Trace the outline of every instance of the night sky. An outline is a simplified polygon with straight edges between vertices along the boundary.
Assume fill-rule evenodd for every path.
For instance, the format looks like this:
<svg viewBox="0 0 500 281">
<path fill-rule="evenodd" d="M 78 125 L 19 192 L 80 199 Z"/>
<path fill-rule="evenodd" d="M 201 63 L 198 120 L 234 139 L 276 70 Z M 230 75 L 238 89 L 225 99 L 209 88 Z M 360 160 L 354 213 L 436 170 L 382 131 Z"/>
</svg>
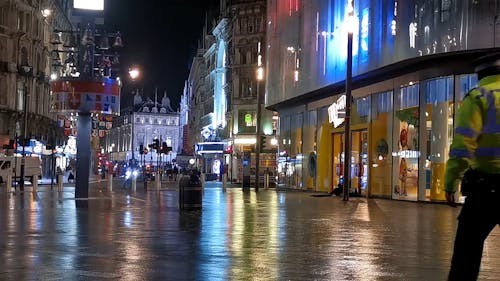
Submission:
<svg viewBox="0 0 500 281">
<path fill-rule="evenodd" d="M 218 15 L 218 0 L 105 0 L 105 24 L 108 31 L 121 31 L 124 47 L 120 51 L 120 75 L 124 81 L 121 94 L 122 108 L 132 104 L 132 96 L 131 91 L 135 88 L 143 89 L 145 96 L 150 96 L 154 101 L 154 88 L 158 87 L 158 97 L 160 101 L 165 89 L 171 101 L 172 107 L 176 110 L 179 106 L 180 97 L 183 91 L 184 83 L 188 76 L 192 59 L 196 52 L 200 38 L 201 40 L 206 13 Z M 138 66 L 141 70 L 141 79 L 135 82 L 131 81 L 128 77 L 128 69 L 134 65 Z"/>
</svg>

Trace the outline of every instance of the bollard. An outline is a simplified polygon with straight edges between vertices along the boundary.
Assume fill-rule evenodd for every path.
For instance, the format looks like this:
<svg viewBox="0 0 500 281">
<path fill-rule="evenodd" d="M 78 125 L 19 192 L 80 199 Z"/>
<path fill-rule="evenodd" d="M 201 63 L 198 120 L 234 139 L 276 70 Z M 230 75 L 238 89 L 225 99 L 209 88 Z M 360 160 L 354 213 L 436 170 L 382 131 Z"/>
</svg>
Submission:
<svg viewBox="0 0 500 281">
<path fill-rule="evenodd" d="M 132 191 L 134 191 L 135 193 L 137 184 L 136 177 L 134 176 L 132 176 Z"/>
<path fill-rule="evenodd" d="M 225 190 L 227 186 L 227 174 L 224 173 L 222 176 L 222 184 L 223 190 Z"/>
<path fill-rule="evenodd" d="M 7 185 L 6 185 L 7 187 L 7 192 L 12 192 L 12 175 L 7 175 L 7 183 L 6 181 Z"/>
<path fill-rule="evenodd" d="M 109 192 L 112 192 L 113 186 L 113 174 L 111 173 L 109 173 L 108 178 L 108 186 Z"/>
<path fill-rule="evenodd" d="M 160 178 L 161 176 L 159 172 L 157 172 L 157 174 L 155 178 L 155 186 L 158 191 L 160 190 L 161 184 L 161 180 Z"/>
<path fill-rule="evenodd" d="M 38 178 L 36 175 L 32 177 L 32 184 L 33 188 L 32 192 L 35 193 L 37 192 L 38 184 Z"/>
<path fill-rule="evenodd" d="M 57 176 L 57 182 L 58 188 L 58 192 L 62 192 L 63 190 L 63 176 L 64 175 L 60 174 L 58 175 Z"/>
<path fill-rule="evenodd" d="M 266 172 L 264 175 L 264 188 L 267 189 L 269 188 L 269 173 Z"/>
</svg>

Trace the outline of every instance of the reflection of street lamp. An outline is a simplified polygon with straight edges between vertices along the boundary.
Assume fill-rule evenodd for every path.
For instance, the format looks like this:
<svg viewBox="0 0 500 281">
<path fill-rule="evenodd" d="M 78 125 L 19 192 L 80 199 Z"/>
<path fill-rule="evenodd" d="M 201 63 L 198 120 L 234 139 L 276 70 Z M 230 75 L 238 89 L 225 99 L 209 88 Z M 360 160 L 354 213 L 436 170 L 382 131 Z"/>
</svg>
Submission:
<svg viewBox="0 0 500 281">
<path fill-rule="evenodd" d="M 110 159 L 109 159 L 111 162 L 113 157 L 112 156 L 113 150 L 115 146 L 115 144 L 113 143 L 109 146 L 108 150 Z"/>
<path fill-rule="evenodd" d="M 256 135 L 256 149 L 255 184 L 255 191 L 259 191 L 259 179 L 260 161 L 261 139 L 261 106 L 262 100 L 261 95 L 259 90 L 260 88 L 260 83 L 264 78 L 264 70 L 262 65 L 261 44 L 259 41 L 258 46 L 258 57 L 257 80 L 257 119 L 256 124 L 257 128 Z"/>
<path fill-rule="evenodd" d="M 345 124 L 344 143 L 344 168 L 343 191 L 343 201 L 349 201 L 350 181 L 351 150 L 350 144 L 351 140 L 350 123 L 350 116 L 352 96 L 351 90 L 352 84 L 352 61 L 353 43 L 353 39 L 354 7 L 354 0 L 348 0 L 348 7 L 347 28 L 348 32 L 347 51 L 346 83 L 345 87 L 346 89 L 346 102 L 345 119 L 344 126 Z"/>
</svg>

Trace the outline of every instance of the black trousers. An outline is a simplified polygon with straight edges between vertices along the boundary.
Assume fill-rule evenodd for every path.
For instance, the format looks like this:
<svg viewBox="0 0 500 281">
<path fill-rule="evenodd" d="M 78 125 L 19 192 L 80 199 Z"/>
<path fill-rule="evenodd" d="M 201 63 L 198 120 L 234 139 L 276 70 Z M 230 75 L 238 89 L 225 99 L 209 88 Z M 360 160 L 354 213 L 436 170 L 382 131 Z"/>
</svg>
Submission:
<svg viewBox="0 0 500 281">
<path fill-rule="evenodd" d="M 461 212 L 458 218 L 458 226 L 454 246 L 454 251 L 448 281 L 460 280 L 462 281 L 471 280 L 477 280 L 478 275 L 480 268 L 483 251 L 484 242 L 494 227 L 500 223 L 500 204 L 498 203 L 500 198 L 499 192 L 487 192 L 480 194 L 474 194 L 467 197 Z"/>
</svg>

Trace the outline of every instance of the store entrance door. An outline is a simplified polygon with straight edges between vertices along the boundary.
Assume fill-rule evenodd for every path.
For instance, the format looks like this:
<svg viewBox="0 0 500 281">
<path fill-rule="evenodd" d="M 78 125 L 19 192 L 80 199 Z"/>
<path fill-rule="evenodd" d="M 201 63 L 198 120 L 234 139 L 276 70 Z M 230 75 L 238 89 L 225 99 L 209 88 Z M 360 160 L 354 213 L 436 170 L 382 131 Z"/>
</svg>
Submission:
<svg viewBox="0 0 500 281">
<path fill-rule="evenodd" d="M 368 133 L 367 129 L 361 129 L 352 131 L 351 152 L 351 160 L 350 179 L 351 185 L 350 194 L 353 196 L 365 196 L 367 191 L 368 183 Z M 333 181 L 334 188 L 343 183 L 344 173 L 344 133 L 333 133 L 333 165 L 334 169 L 333 174 Z"/>
</svg>

